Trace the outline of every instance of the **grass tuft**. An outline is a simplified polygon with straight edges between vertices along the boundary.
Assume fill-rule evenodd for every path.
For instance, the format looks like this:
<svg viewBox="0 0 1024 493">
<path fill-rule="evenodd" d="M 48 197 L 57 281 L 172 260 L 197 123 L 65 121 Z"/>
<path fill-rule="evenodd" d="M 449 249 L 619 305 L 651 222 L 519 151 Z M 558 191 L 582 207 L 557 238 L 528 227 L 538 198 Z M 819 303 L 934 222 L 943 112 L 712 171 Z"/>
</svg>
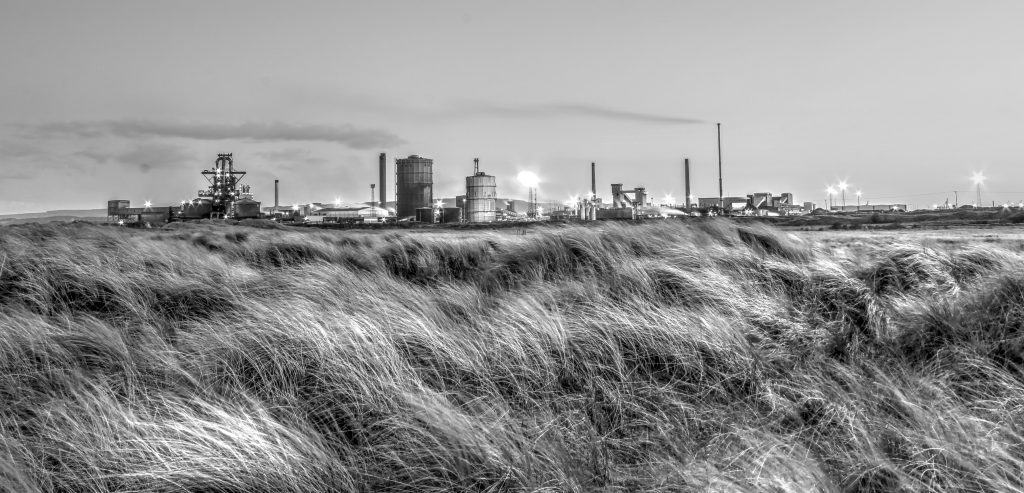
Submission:
<svg viewBox="0 0 1024 493">
<path fill-rule="evenodd" d="M 237 225 L 181 224 L 153 231 L 62 224 L 9 226 L 0 237 L 0 491 L 49 491 L 1024 491 L 1024 281 L 1021 253 L 992 245 L 860 245 L 847 256 L 761 224 L 699 220 L 487 230 L 315 231 L 250 220 Z"/>
</svg>

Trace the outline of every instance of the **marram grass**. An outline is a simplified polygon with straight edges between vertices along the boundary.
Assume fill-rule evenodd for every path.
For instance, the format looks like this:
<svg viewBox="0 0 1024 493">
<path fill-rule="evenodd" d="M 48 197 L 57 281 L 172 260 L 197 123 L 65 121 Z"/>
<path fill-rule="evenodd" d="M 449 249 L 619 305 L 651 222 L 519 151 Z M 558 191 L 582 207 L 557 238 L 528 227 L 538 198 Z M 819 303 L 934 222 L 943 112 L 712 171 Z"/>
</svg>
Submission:
<svg viewBox="0 0 1024 493">
<path fill-rule="evenodd" d="M 1024 491 L 1024 256 L 992 246 L 940 251 L 909 243 L 878 248 L 854 259 L 837 258 L 798 238 L 763 227 L 713 221 L 483 231 L 327 232 L 196 225 L 147 232 L 78 224 L 0 228 L 0 491 L 118 491 Z"/>
</svg>

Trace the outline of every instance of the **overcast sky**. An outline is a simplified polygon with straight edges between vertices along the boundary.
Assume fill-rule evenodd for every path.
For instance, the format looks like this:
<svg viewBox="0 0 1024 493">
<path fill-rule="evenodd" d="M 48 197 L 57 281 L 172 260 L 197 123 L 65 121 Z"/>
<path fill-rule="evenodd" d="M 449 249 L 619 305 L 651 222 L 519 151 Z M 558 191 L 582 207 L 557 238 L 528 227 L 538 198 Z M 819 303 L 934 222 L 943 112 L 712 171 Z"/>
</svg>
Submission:
<svg viewBox="0 0 1024 493">
<path fill-rule="evenodd" d="M 718 196 L 715 122 L 722 122 L 725 195 L 741 195 L 757 191 L 794 192 L 798 201 L 825 202 L 827 185 L 849 180 L 848 204 L 858 188 L 871 203 L 908 202 L 916 207 L 959 197 L 962 204 L 973 200 L 972 172 L 984 172 L 983 202 L 1024 199 L 1024 28 L 1024 1 L 1002 1 L 542 1 L 87 1 L 5 0 L 0 11 L 0 213 L 102 207 L 113 197 L 167 204 L 194 197 L 206 182 L 198 172 L 212 166 L 218 152 L 232 152 L 259 201 L 273 203 L 273 179 L 281 179 L 282 203 L 369 199 L 369 184 L 377 181 L 377 154 L 387 152 L 393 176 L 393 158 L 415 153 L 435 159 L 435 197 L 460 195 L 477 156 L 483 170 L 498 177 L 499 196 L 527 196 L 513 178 L 522 169 L 541 175 L 540 198 L 558 200 L 589 189 L 589 162 L 598 162 L 598 193 L 608 198 L 610 183 L 647 187 L 651 196 L 683 195 L 681 158 L 691 158 L 694 195 Z"/>
</svg>

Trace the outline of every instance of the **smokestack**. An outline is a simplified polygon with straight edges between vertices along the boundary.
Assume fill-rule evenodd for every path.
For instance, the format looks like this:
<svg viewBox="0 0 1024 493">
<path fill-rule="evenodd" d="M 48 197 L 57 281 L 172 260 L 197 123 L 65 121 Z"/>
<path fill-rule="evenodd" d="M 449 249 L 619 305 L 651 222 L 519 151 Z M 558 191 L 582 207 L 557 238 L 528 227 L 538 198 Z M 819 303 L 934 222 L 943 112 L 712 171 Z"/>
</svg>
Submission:
<svg viewBox="0 0 1024 493">
<path fill-rule="evenodd" d="M 591 164 L 591 193 L 592 197 L 596 200 L 596 165 L 593 161 Z"/>
<path fill-rule="evenodd" d="M 691 201 L 690 197 L 691 193 L 690 186 L 690 172 L 689 159 L 684 157 L 684 170 L 685 192 L 686 196 L 685 198 L 686 210 L 689 211 L 691 207 Z"/>
<path fill-rule="evenodd" d="M 387 188 L 386 183 L 386 153 L 380 153 L 379 158 L 380 205 L 382 208 L 386 208 L 386 192 Z"/>
<path fill-rule="evenodd" d="M 278 188 L 279 180 L 275 178 L 274 183 L 274 203 L 275 211 L 277 210 L 276 209 L 279 205 L 279 197 Z"/>
<path fill-rule="evenodd" d="M 479 158 L 474 158 L 474 176 L 478 174 L 479 174 Z"/>
<path fill-rule="evenodd" d="M 722 168 L 721 145 L 721 140 L 720 123 L 717 123 L 716 126 L 717 130 L 718 148 L 719 182 L 719 202 L 720 210 L 724 210 L 723 192 L 722 179 Z"/>
</svg>

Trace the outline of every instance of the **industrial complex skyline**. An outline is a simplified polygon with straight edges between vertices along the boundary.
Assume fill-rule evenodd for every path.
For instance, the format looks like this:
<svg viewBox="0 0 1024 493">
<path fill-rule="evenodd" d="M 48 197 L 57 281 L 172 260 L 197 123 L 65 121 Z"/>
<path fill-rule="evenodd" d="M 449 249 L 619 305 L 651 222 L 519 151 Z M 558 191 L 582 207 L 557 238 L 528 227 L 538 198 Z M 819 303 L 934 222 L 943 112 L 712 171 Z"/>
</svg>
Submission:
<svg viewBox="0 0 1024 493">
<path fill-rule="evenodd" d="M 590 162 L 597 162 L 597 192 L 608 200 L 611 183 L 645 187 L 650 195 L 684 197 L 682 159 L 690 158 L 693 196 L 718 196 L 716 123 L 722 122 L 723 194 L 792 193 L 797 201 L 825 204 L 829 188 L 845 182 L 848 206 L 859 189 L 865 202 L 906 203 L 918 208 L 949 201 L 1017 202 L 1023 199 L 1024 66 L 1017 61 L 1024 34 L 1015 24 L 1024 12 L 1020 2 L 872 1 L 840 4 L 809 1 L 637 2 L 588 1 L 491 3 L 473 2 L 140 2 L 100 0 L 92 2 L 14 1 L 0 7 L 0 179 L 0 213 L 99 208 L 115 197 L 171 205 L 191 198 L 204 184 L 195 172 L 220 153 L 232 153 L 258 201 L 272 203 L 274 179 L 281 180 L 281 203 L 370 199 L 369 185 L 378 182 L 378 155 L 384 151 L 392 159 L 416 154 L 434 159 L 434 196 L 450 198 L 463 193 L 475 159 L 494 177 L 500 197 L 527 198 L 528 190 L 515 178 L 522 170 L 537 173 L 539 200 L 556 202 L 590 190 Z M 976 172 L 987 178 L 978 189 Z"/>
</svg>

